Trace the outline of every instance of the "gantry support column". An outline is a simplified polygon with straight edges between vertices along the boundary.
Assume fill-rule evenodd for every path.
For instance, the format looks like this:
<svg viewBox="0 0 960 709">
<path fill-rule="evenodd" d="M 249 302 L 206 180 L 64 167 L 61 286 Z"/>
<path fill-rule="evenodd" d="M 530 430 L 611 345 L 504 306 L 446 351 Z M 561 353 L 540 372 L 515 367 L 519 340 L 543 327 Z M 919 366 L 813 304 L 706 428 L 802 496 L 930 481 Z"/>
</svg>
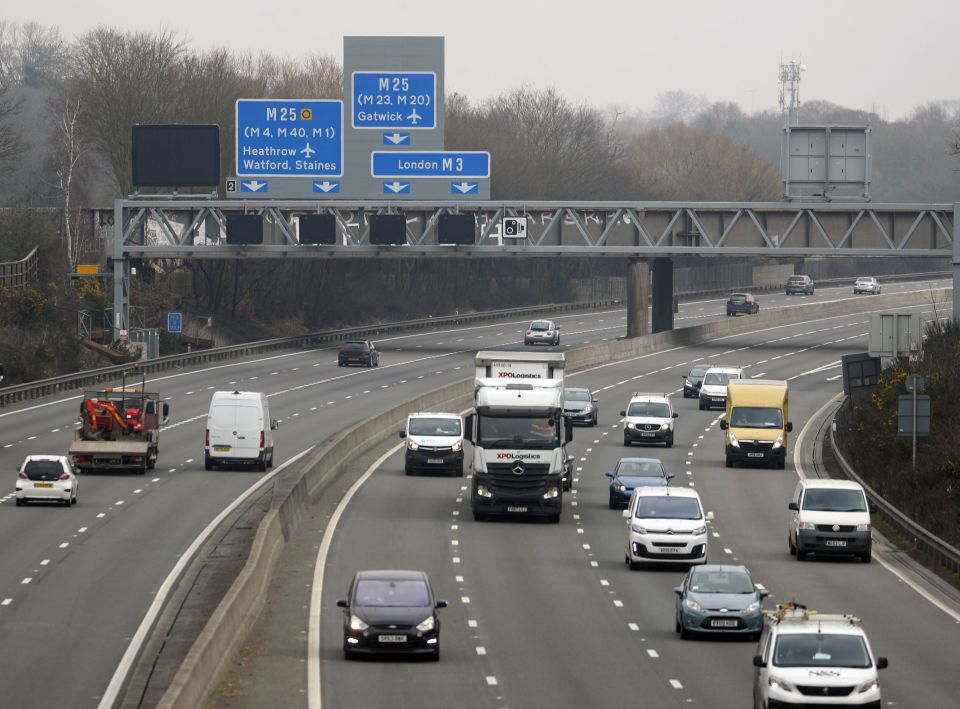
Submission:
<svg viewBox="0 0 960 709">
<path fill-rule="evenodd" d="M 626 288 L 627 292 L 627 338 L 637 337 L 649 334 L 648 319 L 649 287 L 650 281 L 648 260 L 640 258 L 631 258 L 628 263 Z"/>
<path fill-rule="evenodd" d="M 952 254 L 953 276 L 953 299 L 952 297 L 953 310 L 952 317 L 954 322 L 960 322 L 960 203 L 954 203 L 953 218 L 953 250 Z"/>
<path fill-rule="evenodd" d="M 673 264 L 671 258 L 654 258 L 652 265 L 652 333 L 673 330 Z"/>
</svg>

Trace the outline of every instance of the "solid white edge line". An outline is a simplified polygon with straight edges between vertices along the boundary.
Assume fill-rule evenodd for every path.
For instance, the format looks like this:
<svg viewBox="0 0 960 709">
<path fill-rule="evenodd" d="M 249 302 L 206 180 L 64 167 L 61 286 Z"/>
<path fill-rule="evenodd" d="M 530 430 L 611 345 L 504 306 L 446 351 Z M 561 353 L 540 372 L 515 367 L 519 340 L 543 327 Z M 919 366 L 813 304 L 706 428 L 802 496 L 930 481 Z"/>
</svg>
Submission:
<svg viewBox="0 0 960 709">
<path fill-rule="evenodd" d="M 315 565 L 308 618 L 308 653 L 307 664 L 308 684 L 307 691 L 308 709 L 321 709 L 320 638 L 320 620 L 324 574 L 327 557 L 337 525 L 351 499 L 372 474 L 391 456 L 396 453 L 407 444 L 401 443 L 392 447 L 371 464 L 368 468 L 354 483 L 348 490 L 338 504 L 326 527 L 318 552 Z"/>
<path fill-rule="evenodd" d="M 937 598 L 918 583 L 884 559 L 884 552 L 874 550 L 873 557 L 888 571 L 908 586 L 923 598 L 955 620 L 960 623 L 960 613 L 947 605 Z M 801 443 L 807 433 L 812 422 L 819 419 L 828 408 L 835 407 L 844 394 L 840 393 L 833 397 L 819 409 L 815 413 L 807 422 L 798 436 L 794 450 L 794 462 L 796 473 L 800 479 L 807 479 L 800 458 Z"/>
<path fill-rule="evenodd" d="M 211 521 L 193 541 L 177 562 L 160 587 L 122 657 L 98 705 L 98 709 L 111 709 L 147 636 L 176 582 L 199 548 L 222 521 L 226 517 L 251 495 L 271 480 L 285 468 L 311 451 L 315 446 L 311 446 L 278 466 L 270 473 L 264 476 L 240 495 Z"/>
</svg>

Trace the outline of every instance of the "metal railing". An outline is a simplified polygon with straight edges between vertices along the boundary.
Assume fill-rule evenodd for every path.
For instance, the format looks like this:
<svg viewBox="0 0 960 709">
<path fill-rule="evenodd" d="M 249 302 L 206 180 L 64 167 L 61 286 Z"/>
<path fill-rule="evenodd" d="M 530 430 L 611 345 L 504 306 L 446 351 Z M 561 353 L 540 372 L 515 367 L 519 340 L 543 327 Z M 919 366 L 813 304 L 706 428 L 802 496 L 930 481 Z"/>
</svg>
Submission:
<svg viewBox="0 0 960 709">
<path fill-rule="evenodd" d="M 937 564 L 956 573 L 960 572 L 960 550 L 935 535 L 917 523 L 874 491 L 856 472 L 846 459 L 837 443 L 834 427 L 831 425 L 830 438 L 833 452 L 845 476 L 862 485 L 870 500 L 874 502 L 885 520 L 901 534 L 912 541 L 920 551 Z"/>
<path fill-rule="evenodd" d="M 0 262 L 0 286 L 11 288 L 20 288 L 36 279 L 38 271 L 38 248 L 34 247 L 27 256 L 18 261 L 8 262 Z"/>
<path fill-rule="evenodd" d="M 77 372 L 0 389 L 0 407 L 20 402 L 118 379 L 121 373 L 130 370 L 134 365 L 147 374 L 188 366 L 259 354 L 270 351 L 298 347 L 315 347 L 347 339 L 368 338 L 400 332 L 449 327 L 467 323 L 509 319 L 527 316 L 534 317 L 550 313 L 584 311 L 607 307 L 623 307 L 623 300 L 603 300 L 594 302 L 555 304 L 506 309 L 473 314 L 426 318 L 394 323 L 373 324 L 358 327 L 304 334 L 197 351 L 189 353 Z"/>
</svg>

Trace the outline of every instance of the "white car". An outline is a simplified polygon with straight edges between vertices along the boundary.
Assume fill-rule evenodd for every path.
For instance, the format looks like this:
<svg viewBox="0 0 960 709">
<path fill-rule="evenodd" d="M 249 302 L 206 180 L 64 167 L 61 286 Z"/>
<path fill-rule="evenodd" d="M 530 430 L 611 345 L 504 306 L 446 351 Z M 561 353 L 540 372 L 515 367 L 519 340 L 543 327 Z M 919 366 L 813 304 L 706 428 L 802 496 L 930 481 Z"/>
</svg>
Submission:
<svg viewBox="0 0 960 709">
<path fill-rule="evenodd" d="M 855 282 L 853 288 L 853 294 L 860 294 L 865 293 L 874 294 L 881 294 L 881 286 L 875 277 L 859 277 Z"/>
<path fill-rule="evenodd" d="M 544 344 L 554 346 L 559 345 L 560 341 L 559 326 L 554 321 L 548 320 L 534 320 L 529 325 L 525 333 L 524 340 L 524 345 Z"/>
<path fill-rule="evenodd" d="M 464 468 L 463 435 L 462 419 L 458 413 L 440 413 L 418 412 L 409 414 L 406 427 L 399 432 L 399 436 L 406 440 L 405 459 L 405 474 L 411 475 L 419 471 L 425 472 L 440 471 L 462 477 Z"/>
<path fill-rule="evenodd" d="M 745 379 L 744 370 L 738 367 L 718 366 L 707 370 L 704 374 L 702 384 L 699 391 L 699 410 L 705 410 L 715 407 L 726 408 L 727 388 L 728 382 L 733 379 Z"/>
<path fill-rule="evenodd" d="M 694 489 L 677 487 L 638 487 L 633 490 L 627 509 L 622 513 L 626 523 L 625 561 L 633 571 L 646 562 L 681 564 L 688 566 L 706 563 L 708 542 L 706 522 L 713 519 L 713 512 L 704 513 L 698 493 Z"/>
<path fill-rule="evenodd" d="M 623 444 L 627 448 L 633 443 L 664 443 L 667 448 L 673 447 L 674 438 L 674 419 L 679 416 L 673 409 L 669 397 L 659 394 L 647 394 L 635 392 L 625 410 L 620 411 L 620 415 L 624 417 Z"/>
<path fill-rule="evenodd" d="M 69 457 L 54 455 L 28 455 L 19 469 L 16 484 L 16 506 L 23 506 L 29 501 L 54 501 L 69 507 L 77 503 L 78 487 L 78 478 Z"/>
<path fill-rule="evenodd" d="M 832 706 L 881 708 L 881 699 L 878 670 L 888 667 L 887 658 L 874 656 L 858 618 L 849 615 L 821 614 L 794 604 L 786 604 L 773 613 L 767 613 L 754 664 L 753 707 L 760 709 L 794 706 Z"/>
<path fill-rule="evenodd" d="M 871 562 L 872 542 L 872 529 L 870 513 L 876 509 L 868 501 L 863 487 L 856 482 L 848 480 L 811 478 L 800 480 L 788 506 L 791 513 L 788 532 L 788 542 L 790 553 L 796 556 L 798 561 L 803 561 L 808 554 L 823 555 L 853 555 L 866 563 Z"/>
</svg>

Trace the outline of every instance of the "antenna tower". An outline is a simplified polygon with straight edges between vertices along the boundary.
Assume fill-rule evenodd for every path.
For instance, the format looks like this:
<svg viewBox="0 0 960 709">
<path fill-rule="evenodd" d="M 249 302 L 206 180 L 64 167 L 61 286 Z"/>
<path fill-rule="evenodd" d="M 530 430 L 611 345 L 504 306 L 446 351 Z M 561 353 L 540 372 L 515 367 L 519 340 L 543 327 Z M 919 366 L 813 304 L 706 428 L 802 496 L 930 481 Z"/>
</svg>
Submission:
<svg viewBox="0 0 960 709">
<path fill-rule="evenodd" d="M 806 69 L 805 65 L 798 61 L 793 60 L 785 63 L 781 62 L 779 69 L 779 104 L 785 127 L 798 125 L 800 102 L 799 91 L 801 75 Z"/>
</svg>

